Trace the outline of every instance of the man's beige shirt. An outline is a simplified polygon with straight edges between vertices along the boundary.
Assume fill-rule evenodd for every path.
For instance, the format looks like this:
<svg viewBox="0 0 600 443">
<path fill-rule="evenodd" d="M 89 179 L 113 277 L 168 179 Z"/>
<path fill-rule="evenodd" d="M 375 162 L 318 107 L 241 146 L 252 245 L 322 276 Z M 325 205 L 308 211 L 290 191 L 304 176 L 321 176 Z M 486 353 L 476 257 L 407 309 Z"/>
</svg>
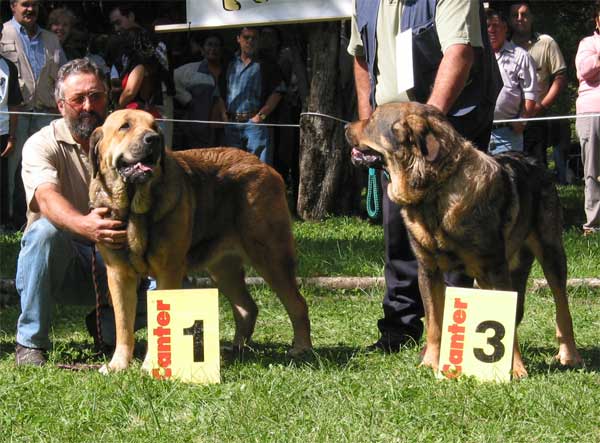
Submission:
<svg viewBox="0 0 600 443">
<path fill-rule="evenodd" d="M 566 72 L 567 67 L 562 53 L 558 45 L 554 39 L 548 35 L 541 34 L 536 36 L 528 50 L 528 52 L 536 63 L 538 86 L 540 90 L 538 102 L 541 102 L 549 90 L 551 79 L 558 74 Z"/>
<path fill-rule="evenodd" d="M 408 63 L 408 60 L 396 60 L 396 39 L 399 34 L 404 0 L 385 0 L 380 2 L 377 24 L 377 54 L 376 103 L 380 105 L 391 102 L 408 101 L 408 96 L 406 92 L 397 90 L 397 77 L 396 68 L 398 64 Z M 442 52 L 454 44 L 469 44 L 474 47 L 483 47 L 479 17 L 479 2 L 475 0 L 438 0 L 436 7 L 436 27 L 441 46 Z M 356 20 L 356 0 L 353 3 L 352 29 L 348 52 L 354 56 L 364 56 L 364 50 Z"/>
<path fill-rule="evenodd" d="M 89 210 L 89 201 L 88 192 L 91 168 L 87 154 L 74 140 L 63 118 L 53 121 L 47 126 L 31 136 L 26 142 L 23 149 L 22 174 L 26 194 L 27 208 L 27 229 L 35 221 L 41 217 L 41 213 L 32 211 L 31 205 L 36 189 L 41 185 L 47 183 L 57 185 L 62 195 L 77 209 L 83 214 L 87 214 Z"/>
</svg>

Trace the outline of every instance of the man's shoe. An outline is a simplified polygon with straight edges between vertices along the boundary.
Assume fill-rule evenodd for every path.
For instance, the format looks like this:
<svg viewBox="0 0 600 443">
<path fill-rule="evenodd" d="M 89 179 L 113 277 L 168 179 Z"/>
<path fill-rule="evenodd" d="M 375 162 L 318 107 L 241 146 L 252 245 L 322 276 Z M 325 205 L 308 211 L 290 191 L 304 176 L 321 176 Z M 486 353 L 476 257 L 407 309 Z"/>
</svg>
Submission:
<svg viewBox="0 0 600 443">
<path fill-rule="evenodd" d="M 17 366 L 29 365 L 34 366 L 43 366 L 47 362 L 44 349 L 42 349 L 25 347 L 17 343 L 15 350 L 15 357 Z"/>
<path fill-rule="evenodd" d="M 367 346 L 366 351 L 369 352 L 381 351 L 387 354 L 400 352 L 402 348 L 406 348 L 414 346 L 418 344 L 419 340 L 409 335 L 404 335 L 391 339 L 388 337 L 382 337 L 371 345 Z"/>
</svg>

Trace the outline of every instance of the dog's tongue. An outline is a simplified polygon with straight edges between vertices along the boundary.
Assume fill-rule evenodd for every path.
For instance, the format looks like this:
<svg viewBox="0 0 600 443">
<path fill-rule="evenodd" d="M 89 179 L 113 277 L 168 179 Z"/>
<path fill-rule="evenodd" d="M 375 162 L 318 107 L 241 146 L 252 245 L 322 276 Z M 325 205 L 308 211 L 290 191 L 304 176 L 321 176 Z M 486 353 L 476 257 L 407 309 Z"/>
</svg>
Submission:
<svg viewBox="0 0 600 443">
<path fill-rule="evenodd" d="M 355 148 L 353 148 L 351 154 L 352 156 L 355 160 L 369 163 L 377 161 L 380 157 L 377 155 L 370 154 L 366 154 L 362 152 Z"/>
<path fill-rule="evenodd" d="M 133 171 L 144 172 L 152 171 L 152 168 L 140 162 L 137 162 L 132 168 Z"/>
</svg>

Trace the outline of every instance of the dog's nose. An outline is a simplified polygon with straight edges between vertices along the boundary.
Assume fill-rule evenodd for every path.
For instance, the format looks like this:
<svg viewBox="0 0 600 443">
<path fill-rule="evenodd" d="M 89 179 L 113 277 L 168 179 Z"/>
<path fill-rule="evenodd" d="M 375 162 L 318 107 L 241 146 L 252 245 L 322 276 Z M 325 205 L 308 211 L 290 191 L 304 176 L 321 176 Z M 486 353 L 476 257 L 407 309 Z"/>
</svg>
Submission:
<svg viewBox="0 0 600 443">
<path fill-rule="evenodd" d="M 160 142 L 160 137 L 158 134 L 149 132 L 144 135 L 143 140 L 144 144 L 148 145 L 152 145 L 157 144 Z"/>
</svg>

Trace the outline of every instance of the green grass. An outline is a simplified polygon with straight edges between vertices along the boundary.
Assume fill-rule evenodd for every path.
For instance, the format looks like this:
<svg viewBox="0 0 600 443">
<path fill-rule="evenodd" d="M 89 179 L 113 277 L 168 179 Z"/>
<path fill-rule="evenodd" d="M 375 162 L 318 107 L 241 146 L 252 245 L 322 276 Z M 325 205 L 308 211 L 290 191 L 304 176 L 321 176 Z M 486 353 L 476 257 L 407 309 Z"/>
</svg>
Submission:
<svg viewBox="0 0 600 443">
<path fill-rule="evenodd" d="M 519 330 L 523 354 L 530 376 L 524 380 L 507 384 L 481 383 L 468 378 L 452 381 L 437 381 L 430 370 L 418 367 L 419 349 L 412 347 L 392 356 L 365 352 L 365 347 L 377 338 L 376 321 L 381 315 L 381 290 L 334 291 L 307 287 L 302 288 L 311 312 L 315 355 L 302 361 L 290 360 L 285 353 L 291 338 L 291 328 L 282 306 L 268 289 L 259 287 L 251 289 L 260 310 L 253 351 L 246 353 L 241 361 L 222 356 L 222 384 L 207 386 L 189 385 L 173 381 L 156 381 L 142 374 L 137 361 L 130 371 L 105 377 L 93 371 L 72 372 L 57 368 L 55 363 L 102 362 L 91 351 L 91 341 L 83 327 L 84 308 L 59 307 L 52 336 L 55 346 L 50 355 L 51 364 L 43 368 L 14 368 L 14 333 L 18 309 L 14 305 L 0 311 L 0 441 L 67 442 L 168 442 L 535 442 L 600 441 L 600 377 L 600 301 L 600 290 L 581 287 L 570 289 L 570 301 L 579 348 L 586 365 L 584 369 L 564 370 L 552 361 L 557 348 L 554 338 L 554 308 L 551 294 L 545 289 L 528 294 L 525 319 Z M 343 275 L 381 276 L 382 270 L 382 228 L 357 219 L 337 218 L 320 223 L 296 222 L 294 228 L 299 252 L 299 272 L 301 276 Z M 575 227 L 581 222 L 570 217 L 565 235 L 570 277 L 597 277 L 599 236 L 584 239 Z M 227 344 L 233 333 L 233 321 L 227 301 L 220 299 L 221 340 Z M 2 275 L 9 276 L 12 268 L 4 263 L 7 256 L 14 260 L 19 240 L 2 238 L 0 244 Z M 580 218 L 581 192 L 575 186 L 561 189 L 564 203 Z M 536 267 L 532 277 L 542 277 Z"/>
</svg>

